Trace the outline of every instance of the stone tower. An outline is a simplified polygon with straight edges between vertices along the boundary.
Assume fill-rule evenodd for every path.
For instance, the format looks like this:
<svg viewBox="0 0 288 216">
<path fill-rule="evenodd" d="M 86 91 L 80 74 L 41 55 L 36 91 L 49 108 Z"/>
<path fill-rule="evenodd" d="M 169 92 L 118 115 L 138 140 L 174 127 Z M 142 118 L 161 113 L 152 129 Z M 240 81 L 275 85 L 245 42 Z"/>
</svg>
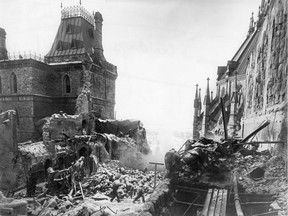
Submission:
<svg viewBox="0 0 288 216">
<path fill-rule="evenodd" d="M 200 99 L 198 95 L 198 83 L 196 86 L 196 91 L 194 101 L 194 109 L 193 126 L 193 139 L 195 140 L 199 138 L 199 133 L 197 129 L 198 122 L 198 118 L 200 106 L 200 102 L 199 98 Z"/>
<path fill-rule="evenodd" d="M 6 33 L 4 29 L 2 28 L 0 28 L 0 60 L 6 60 L 8 59 L 6 45 Z"/>
<path fill-rule="evenodd" d="M 208 114 L 210 106 L 210 98 L 209 81 L 211 79 L 207 78 L 207 82 L 206 95 L 205 95 L 203 104 L 204 106 L 204 111 L 202 125 L 202 136 L 205 137 L 207 135 L 209 123 L 209 114 Z"/>
</svg>

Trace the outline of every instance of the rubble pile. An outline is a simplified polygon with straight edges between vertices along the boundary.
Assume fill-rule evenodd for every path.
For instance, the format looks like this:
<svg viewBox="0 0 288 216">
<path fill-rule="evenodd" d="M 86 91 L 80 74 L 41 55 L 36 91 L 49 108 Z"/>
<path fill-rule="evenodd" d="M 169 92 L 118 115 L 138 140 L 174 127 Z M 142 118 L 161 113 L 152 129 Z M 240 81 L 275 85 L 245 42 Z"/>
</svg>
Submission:
<svg viewBox="0 0 288 216">
<path fill-rule="evenodd" d="M 269 150 L 262 151 L 258 150 L 259 144 L 252 143 L 246 144 L 240 140 L 232 139 L 230 140 L 217 142 L 210 139 L 202 138 L 198 140 L 187 140 L 181 148 L 177 152 L 174 148 L 165 154 L 165 165 L 168 173 L 165 177 L 175 180 L 176 184 L 180 185 L 184 183 L 186 185 L 198 183 L 204 184 L 209 187 L 231 188 L 233 172 L 237 174 L 237 182 L 240 192 L 243 194 L 265 195 L 271 195 L 271 200 L 270 211 L 278 212 L 278 215 L 288 215 L 287 200 L 288 188 L 286 176 L 285 163 L 282 157 L 272 156 Z"/>
<path fill-rule="evenodd" d="M 139 200 L 134 204 L 133 200 L 136 197 L 139 186 L 143 188 L 145 200 L 149 200 L 150 195 L 154 192 L 154 171 L 142 170 L 128 168 L 121 162 L 117 160 L 112 160 L 106 163 L 99 164 L 97 171 L 90 176 L 86 176 L 80 181 L 69 189 L 69 193 L 62 191 L 56 195 L 53 195 L 48 192 L 46 187 L 50 184 L 38 184 L 35 197 L 31 198 L 25 198 L 25 189 L 14 196 L 26 200 L 28 204 L 28 215 L 47 215 L 45 216 L 60 215 L 97 215 L 121 215 L 119 211 L 127 212 L 134 212 L 143 201 Z M 120 198 L 120 202 L 111 202 L 113 183 L 118 179 L 122 184 L 117 191 Z M 156 185 L 162 180 L 163 173 L 156 173 Z"/>
<path fill-rule="evenodd" d="M 230 182 L 229 175 L 225 174 L 233 169 L 233 164 L 230 162 L 233 161 L 232 153 L 235 151 L 234 141 L 217 142 L 211 139 L 203 138 L 197 141 L 189 139 L 183 145 L 184 149 L 177 152 L 175 149 L 171 149 L 165 156 L 165 164 L 167 171 L 167 177 L 175 176 L 179 176 L 182 180 L 185 178 L 195 181 L 210 181 L 210 182 L 221 179 L 221 183 L 226 180 L 228 184 Z"/>
<path fill-rule="evenodd" d="M 282 157 L 273 156 L 268 152 L 266 151 L 254 156 L 250 155 L 244 156 L 239 153 L 235 153 L 235 170 L 237 170 L 239 178 L 238 179 L 239 184 L 245 189 L 245 193 L 264 194 L 274 194 L 275 201 L 270 205 L 271 209 L 278 211 L 278 215 L 288 215 L 287 201 L 288 195 L 288 186 L 286 181 L 285 170 L 285 163 Z M 255 169 L 263 170 L 261 174 L 258 178 L 253 178 L 252 173 Z"/>
<path fill-rule="evenodd" d="M 118 161 L 112 161 L 107 164 L 102 164 L 99 168 L 96 174 L 88 178 L 84 179 L 82 188 L 87 191 L 88 195 L 93 195 L 97 193 L 101 193 L 108 196 L 111 194 L 113 181 L 117 178 L 120 178 L 123 183 L 123 187 L 121 189 L 121 193 L 123 193 L 123 199 L 124 197 L 128 198 L 130 194 L 135 194 L 138 185 L 143 185 L 144 193 L 149 194 L 153 192 L 154 180 L 154 171 L 141 171 L 137 169 L 136 170 L 128 168 Z M 161 180 L 162 176 L 162 173 L 157 173 L 156 180 L 157 184 Z M 114 163 L 118 163 L 116 168 Z"/>
<path fill-rule="evenodd" d="M 283 159 L 275 156 L 273 157 L 269 154 L 264 154 L 252 156 L 252 155 L 247 156 L 243 156 L 237 152 L 235 159 L 235 166 L 238 173 L 240 179 L 239 183 L 245 188 L 245 192 L 249 193 L 268 194 L 274 194 L 283 191 L 288 187 L 285 183 L 286 178 L 285 175 L 285 164 Z M 257 168 L 261 168 L 265 171 L 262 178 L 255 179 L 251 178 L 251 172 Z"/>
</svg>

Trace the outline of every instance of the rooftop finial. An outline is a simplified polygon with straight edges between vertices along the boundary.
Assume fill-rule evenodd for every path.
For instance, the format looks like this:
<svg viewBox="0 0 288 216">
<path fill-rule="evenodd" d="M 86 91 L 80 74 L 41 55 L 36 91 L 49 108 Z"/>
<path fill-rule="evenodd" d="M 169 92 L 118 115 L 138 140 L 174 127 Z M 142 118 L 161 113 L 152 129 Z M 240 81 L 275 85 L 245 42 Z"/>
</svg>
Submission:
<svg viewBox="0 0 288 216">
<path fill-rule="evenodd" d="M 62 10 L 63 7 L 62 3 L 62 1 L 60 6 Z"/>
<path fill-rule="evenodd" d="M 254 17 L 253 16 L 254 14 L 253 11 L 250 19 L 250 28 L 253 27 L 254 27 Z"/>
<path fill-rule="evenodd" d="M 265 0 L 262 0 L 261 5 L 261 10 L 263 10 L 265 6 Z"/>
<path fill-rule="evenodd" d="M 195 99 L 198 99 L 198 86 L 200 85 L 196 84 L 196 88 Z"/>
<path fill-rule="evenodd" d="M 82 4 L 81 0 L 79 1 L 80 7 Z"/>
<path fill-rule="evenodd" d="M 254 31 L 255 29 L 255 25 L 253 14 L 254 16 L 254 14 L 253 11 L 250 19 L 249 29 L 248 32 L 247 37 L 251 35 Z"/>
<path fill-rule="evenodd" d="M 210 103 L 210 97 L 209 82 L 210 78 L 208 76 L 207 81 L 206 94 L 204 100 L 204 104 L 207 105 Z"/>
</svg>

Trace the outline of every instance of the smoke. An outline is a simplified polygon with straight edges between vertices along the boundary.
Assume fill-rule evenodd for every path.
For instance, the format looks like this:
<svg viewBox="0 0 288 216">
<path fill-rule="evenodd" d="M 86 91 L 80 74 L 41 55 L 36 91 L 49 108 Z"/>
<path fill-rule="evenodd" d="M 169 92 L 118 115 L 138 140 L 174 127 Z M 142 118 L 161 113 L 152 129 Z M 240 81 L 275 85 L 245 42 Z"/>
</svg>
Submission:
<svg viewBox="0 0 288 216">
<path fill-rule="evenodd" d="M 147 134 L 147 140 L 152 152 L 144 158 L 145 162 L 147 165 L 149 170 L 154 170 L 156 165 L 152 165 L 148 162 L 164 163 L 164 159 L 165 155 L 169 150 L 173 148 L 177 151 L 178 151 L 185 142 L 187 139 L 191 138 L 192 134 L 190 131 L 175 131 L 171 129 L 163 128 L 157 127 L 159 128 L 146 128 Z M 158 166 L 157 170 L 164 170 L 165 166 Z"/>
</svg>

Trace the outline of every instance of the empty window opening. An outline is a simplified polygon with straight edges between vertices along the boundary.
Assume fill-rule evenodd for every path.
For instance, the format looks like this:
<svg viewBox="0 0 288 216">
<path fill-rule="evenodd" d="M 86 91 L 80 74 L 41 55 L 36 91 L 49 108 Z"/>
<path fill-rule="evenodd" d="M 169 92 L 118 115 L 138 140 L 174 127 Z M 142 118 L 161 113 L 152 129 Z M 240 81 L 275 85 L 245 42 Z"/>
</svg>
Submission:
<svg viewBox="0 0 288 216">
<path fill-rule="evenodd" d="M 63 83 L 64 81 L 64 89 L 65 93 L 71 93 L 71 84 L 70 77 L 67 75 L 65 75 L 64 78 Z"/>
<path fill-rule="evenodd" d="M 10 90 L 12 94 L 15 93 L 17 93 L 17 78 L 15 74 L 13 72 L 10 77 Z"/>
</svg>

